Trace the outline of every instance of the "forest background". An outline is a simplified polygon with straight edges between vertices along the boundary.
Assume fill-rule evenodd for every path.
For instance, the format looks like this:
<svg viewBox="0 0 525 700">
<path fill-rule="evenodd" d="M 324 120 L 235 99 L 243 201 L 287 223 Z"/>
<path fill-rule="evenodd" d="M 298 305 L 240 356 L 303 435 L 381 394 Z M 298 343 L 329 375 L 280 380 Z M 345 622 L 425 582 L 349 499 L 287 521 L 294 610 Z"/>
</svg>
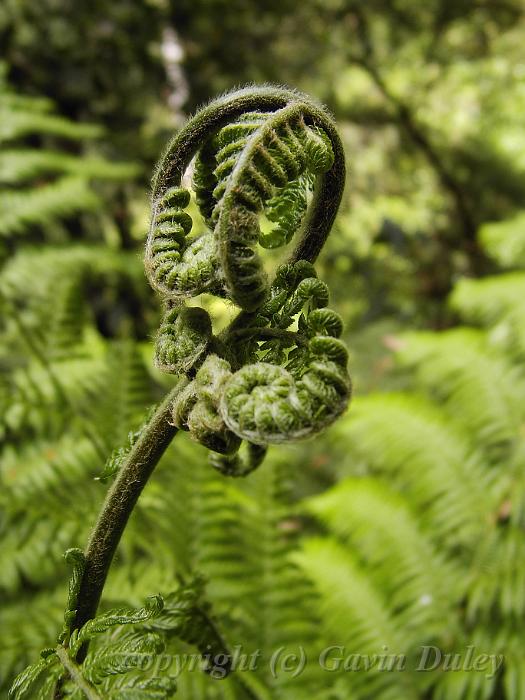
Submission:
<svg viewBox="0 0 525 700">
<path fill-rule="evenodd" d="M 207 466 L 203 450 L 179 435 L 162 461 L 133 514 L 105 591 L 104 608 L 141 603 L 146 595 L 175 588 L 178 576 L 200 572 L 207 578 L 206 597 L 230 646 L 261 653 L 262 662 L 239 683 L 185 670 L 178 678 L 180 696 L 190 698 L 347 698 L 525 699 L 525 372 L 525 127 L 525 8 L 520 0 L 369 0 L 265 0 L 121 0 L 75 3 L 70 0 L 5 0 L 0 7 L 0 335 L 0 444 L 0 692 L 5 693 L 15 675 L 57 636 L 66 595 L 67 567 L 62 556 L 67 547 L 83 547 L 107 487 L 103 466 L 173 382 L 152 368 L 152 341 L 160 310 L 143 274 L 142 253 L 148 225 L 150 176 L 167 140 L 200 104 L 237 85 L 271 82 L 293 86 L 324 102 L 335 116 L 345 147 L 349 175 L 341 209 L 318 265 L 320 277 L 329 283 L 333 306 L 344 318 L 355 395 L 350 410 L 332 429 L 312 443 L 272 449 L 270 460 L 246 480 L 229 481 Z M 403 672 L 323 670 L 317 657 L 331 643 L 351 654 L 401 653 L 410 661 Z M 437 667 L 422 674 L 414 661 L 429 644 L 443 653 L 501 655 L 504 660 L 495 673 Z M 272 674 L 267 660 L 280 648 L 304 651 L 310 661 L 299 676 Z M 174 641 L 171 655 L 187 648 Z"/>
</svg>

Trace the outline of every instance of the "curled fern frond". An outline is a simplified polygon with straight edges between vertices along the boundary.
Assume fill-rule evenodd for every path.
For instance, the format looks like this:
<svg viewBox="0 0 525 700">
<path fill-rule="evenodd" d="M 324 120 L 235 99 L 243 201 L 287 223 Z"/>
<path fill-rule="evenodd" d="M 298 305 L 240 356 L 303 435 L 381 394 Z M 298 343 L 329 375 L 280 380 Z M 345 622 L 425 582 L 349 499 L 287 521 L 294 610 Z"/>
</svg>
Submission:
<svg viewBox="0 0 525 700">
<path fill-rule="evenodd" d="M 252 343 L 252 361 L 262 354 L 262 361 L 250 362 L 234 373 L 228 360 L 213 354 L 208 356 L 193 380 L 179 396 L 174 405 L 173 418 L 176 426 L 191 433 L 196 440 L 215 452 L 227 455 L 237 452 L 241 439 L 261 446 L 305 438 L 317 433 L 345 410 L 350 392 L 350 381 L 346 369 L 348 354 L 345 346 L 337 337 L 343 328 L 339 316 L 330 310 L 316 307 L 327 302 L 328 292 L 326 285 L 314 277 L 300 279 L 308 266 L 296 264 L 279 271 L 277 286 L 267 307 L 262 309 L 260 322 L 265 313 L 271 316 L 270 327 L 258 326 L 244 329 Z M 236 460 L 229 464 L 214 458 L 214 466 L 228 473 L 244 472 L 248 466 L 241 468 Z M 290 324 L 299 312 L 303 312 L 298 322 L 300 329 L 296 334 L 280 327 Z M 285 279 L 293 281 L 287 297 L 280 294 Z M 253 464 L 255 452 L 258 460 L 262 453 L 251 448 L 249 463 Z M 271 337 L 260 345 L 258 336 L 264 338 L 269 330 Z M 232 340 L 239 336 L 234 331 Z"/>
<path fill-rule="evenodd" d="M 268 233 L 260 233 L 258 242 L 262 247 L 270 249 L 281 247 L 291 241 L 295 233 L 302 225 L 307 208 L 307 194 L 313 183 L 313 178 L 303 176 L 289 182 L 278 194 L 267 202 L 266 212 L 267 220 L 279 224 Z"/>
<path fill-rule="evenodd" d="M 210 453 L 210 465 L 226 476 L 241 477 L 245 476 L 252 472 L 261 464 L 265 457 L 267 452 L 267 446 L 246 442 L 246 451 L 242 452 L 238 451 L 232 454 L 224 454 Z"/>
<path fill-rule="evenodd" d="M 291 93 L 289 103 L 271 112 L 246 111 L 222 127 L 199 150 L 195 169 L 194 184 L 201 213 L 212 230 L 193 238 L 189 235 L 192 227 L 191 217 L 183 210 L 189 205 L 190 193 L 177 184 L 161 190 L 153 202 L 153 218 L 146 250 L 146 266 L 151 283 L 161 293 L 176 297 L 193 296 L 204 291 L 223 292 L 242 308 L 250 310 L 257 308 L 267 295 L 268 284 L 256 247 L 259 242 L 265 247 L 278 247 L 287 243 L 299 229 L 306 210 L 306 193 L 316 176 L 329 171 L 334 163 L 334 153 L 331 141 L 322 126 L 306 122 L 313 117 L 312 104 Z M 264 235 L 260 231 L 259 216 L 264 213 L 279 225 L 272 233 Z"/>
<path fill-rule="evenodd" d="M 152 226 L 146 247 L 146 267 L 150 282 L 157 291 L 171 297 L 184 297 L 193 296 L 206 291 L 213 291 L 216 280 L 217 263 L 215 257 L 215 249 L 212 235 L 208 232 L 194 239 L 188 237 L 193 224 L 191 217 L 184 210 L 190 200 L 190 192 L 180 187 L 173 187 L 164 194 L 157 203 Z"/>
<path fill-rule="evenodd" d="M 216 355 L 209 355 L 193 380 L 180 395 L 174 405 L 173 410 L 174 424 L 181 429 L 189 431 L 194 439 L 217 453 L 226 454 L 236 450 L 240 444 L 240 437 L 228 430 L 223 418 L 219 411 L 219 403 L 224 390 L 224 386 L 232 376 L 230 365 L 226 360 L 220 358 Z"/>
<path fill-rule="evenodd" d="M 146 246 L 145 265 L 150 284 L 160 293 L 168 309 L 157 338 L 156 361 L 158 368 L 177 374 L 185 373 L 189 381 L 173 405 L 173 422 L 215 453 L 211 464 L 227 475 L 247 474 L 262 461 L 268 444 L 307 438 L 322 430 L 346 409 L 351 389 L 347 368 L 348 351 L 340 340 L 343 325 L 338 315 L 327 309 L 329 294 L 327 286 L 317 278 L 313 264 L 328 234 L 340 201 L 344 179 L 344 158 L 339 138 L 330 115 L 307 96 L 285 89 L 268 87 L 241 90 L 222 97 L 200 111 L 174 139 L 160 163 L 153 184 L 152 221 Z M 210 318 L 203 309 L 181 307 L 181 300 L 206 292 L 230 300 L 243 312 L 217 339 L 213 336 Z M 279 267 L 274 282 L 270 284 L 257 248 L 278 248 L 288 244 L 299 231 L 303 236 L 289 262 Z M 182 187 L 182 179 L 194 156 L 193 188 L 206 231 L 192 235 L 193 222 L 187 211 L 191 194 Z M 261 217 L 274 224 L 274 229 L 261 231 Z M 247 443 L 247 451 L 238 453 L 243 440 Z"/>
<path fill-rule="evenodd" d="M 245 439 L 259 444 L 278 443 L 304 438 L 318 432 L 342 413 L 346 407 L 349 391 L 349 383 L 346 371 L 347 353 L 345 346 L 336 339 L 325 337 L 315 337 L 309 341 L 307 369 L 300 380 L 296 382 L 294 376 L 284 368 L 268 363 L 259 363 L 247 366 L 238 371 L 228 384 L 221 400 L 221 407 L 225 422 L 234 433 Z"/>
<path fill-rule="evenodd" d="M 250 113 L 242 115 L 237 124 L 229 124 L 220 131 L 217 138 L 219 148 L 215 173 L 217 184 L 213 194 L 217 202 L 212 214 L 218 246 L 218 251 L 224 283 L 233 301 L 243 308 L 253 310 L 263 302 L 268 290 L 267 281 L 256 248 L 261 238 L 259 215 L 264 212 L 266 206 L 271 200 L 273 214 L 278 211 L 276 198 L 289 183 L 306 173 L 317 175 L 330 169 L 333 163 L 333 154 L 329 140 L 314 128 L 308 126 L 294 103 L 280 110 L 268 114 Z M 296 231 L 288 231 L 282 238 L 282 246 Z M 299 208 L 302 215 L 305 206 Z"/>
<path fill-rule="evenodd" d="M 206 310 L 195 307 L 176 307 L 168 310 L 164 317 L 157 337 L 156 346 L 155 363 L 158 368 L 164 371 L 179 373 L 187 371 L 193 367 L 205 351 L 212 334 L 211 320 Z"/>
</svg>

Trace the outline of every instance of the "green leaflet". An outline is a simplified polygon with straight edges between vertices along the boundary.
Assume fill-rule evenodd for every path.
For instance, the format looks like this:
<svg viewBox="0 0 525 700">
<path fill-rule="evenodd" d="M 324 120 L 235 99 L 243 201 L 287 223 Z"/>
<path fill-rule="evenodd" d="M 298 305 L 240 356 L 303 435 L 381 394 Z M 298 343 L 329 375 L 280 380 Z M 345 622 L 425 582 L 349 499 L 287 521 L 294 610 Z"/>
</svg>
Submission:
<svg viewBox="0 0 525 700">
<path fill-rule="evenodd" d="M 150 597 L 142 609 L 121 608 L 101 614 L 89 621 L 79 630 L 75 630 L 67 640 L 61 635 L 61 641 L 56 648 L 43 650 L 39 661 L 25 669 L 15 680 L 9 694 L 10 700 L 52 700 L 59 683 L 61 688 L 61 697 L 94 700 L 109 698 L 140 698 L 146 700 L 167 700 L 176 691 L 176 679 L 168 674 L 159 672 L 157 663 L 166 649 L 166 641 L 175 636 L 197 647 L 203 655 L 202 667 L 212 675 L 221 673 L 220 678 L 227 672 L 230 655 L 212 620 L 208 604 L 204 601 L 203 580 L 196 579 L 163 598 L 159 595 Z M 68 559 L 75 561 L 70 587 L 69 609 L 74 604 L 76 589 L 83 561 L 78 550 L 69 550 Z M 92 640 L 86 659 L 80 664 L 76 658 L 83 644 Z"/>
</svg>

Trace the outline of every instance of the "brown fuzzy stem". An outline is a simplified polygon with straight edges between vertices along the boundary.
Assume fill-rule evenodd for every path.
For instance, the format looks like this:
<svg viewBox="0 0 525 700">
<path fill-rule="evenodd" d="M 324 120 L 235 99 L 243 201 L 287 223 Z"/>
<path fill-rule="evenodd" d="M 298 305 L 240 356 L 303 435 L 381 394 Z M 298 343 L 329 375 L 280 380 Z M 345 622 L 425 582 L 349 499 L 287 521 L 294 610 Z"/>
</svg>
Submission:
<svg viewBox="0 0 525 700">
<path fill-rule="evenodd" d="M 77 600 L 77 611 L 73 628 L 79 628 L 95 616 L 108 572 L 121 537 L 133 509 L 152 472 L 178 430 L 170 422 L 172 404 L 183 386 L 183 382 L 177 384 L 166 396 L 153 415 L 129 453 L 107 495 L 97 522 L 91 534 L 85 554 L 86 562 Z"/>
</svg>

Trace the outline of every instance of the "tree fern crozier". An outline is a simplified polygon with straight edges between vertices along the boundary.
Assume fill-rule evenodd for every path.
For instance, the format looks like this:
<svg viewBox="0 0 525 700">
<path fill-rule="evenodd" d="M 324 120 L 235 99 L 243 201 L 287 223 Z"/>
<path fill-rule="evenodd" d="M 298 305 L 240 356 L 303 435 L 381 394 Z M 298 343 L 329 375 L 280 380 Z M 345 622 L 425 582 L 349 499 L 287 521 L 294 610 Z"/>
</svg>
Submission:
<svg viewBox="0 0 525 700">
<path fill-rule="evenodd" d="M 225 475 L 242 476 L 259 466 L 269 444 L 305 438 L 320 432 L 346 409 L 351 387 L 347 369 L 347 351 L 340 338 L 343 322 L 328 308 L 328 287 L 317 279 L 313 264 L 331 228 L 344 186 L 344 160 L 341 144 L 330 115 L 306 96 L 283 88 L 266 87 L 241 90 L 225 96 L 202 109 L 172 141 L 158 167 L 153 184 L 152 221 L 146 247 L 146 270 L 151 284 L 161 295 L 166 314 L 157 339 L 156 366 L 180 377 L 159 405 L 129 437 L 127 445 L 113 453 L 101 476 L 104 480 L 116 475 L 85 551 L 67 550 L 73 565 L 69 599 L 58 645 L 43 651 L 41 660 L 20 674 L 12 686 L 11 697 L 102 697 L 169 697 L 175 687 L 170 676 L 134 675 L 136 668 L 127 655 L 162 654 L 163 640 L 148 631 L 163 607 L 186 596 L 184 585 L 164 599 L 158 596 L 140 611 L 95 613 L 116 548 L 132 511 L 153 470 L 179 427 L 212 451 L 211 464 Z M 203 669 L 222 678 L 229 670 L 231 657 L 203 602 L 183 624 L 163 625 L 161 630 L 210 653 Z M 226 329 L 215 336 L 207 310 L 182 305 L 184 299 L 207 292 L 232 301 L 241 311 Z M 302 236 L 289 261 L 278 268 L 273 284 L 269 282 L 256 247 L 273 248 L 287 244 L 299 228 Z M 184 211 L 191 195 L 180 186 L 186 170 L 196 155 L 195 186 L 202 216 L 209 230 L 191 236 L 192 218 Z M 34 346 L 34 352 L 58 391 L 64 391 L 45 352 Z M 133 625 L 132 633 L 119 632 L 102 644 L 91 644 L 93 637 L 114 626 Z M 108 444 L 85 425 L 86 437 L 103 456 Z M 275 234 L 261 234 L 259 220 L 262 214 L 275 223 Z M 244 690 L 253 694 L 254 679 L 237 681 Z M 147 631 L 135 627 L 147 620 Z"/>
</svg>

